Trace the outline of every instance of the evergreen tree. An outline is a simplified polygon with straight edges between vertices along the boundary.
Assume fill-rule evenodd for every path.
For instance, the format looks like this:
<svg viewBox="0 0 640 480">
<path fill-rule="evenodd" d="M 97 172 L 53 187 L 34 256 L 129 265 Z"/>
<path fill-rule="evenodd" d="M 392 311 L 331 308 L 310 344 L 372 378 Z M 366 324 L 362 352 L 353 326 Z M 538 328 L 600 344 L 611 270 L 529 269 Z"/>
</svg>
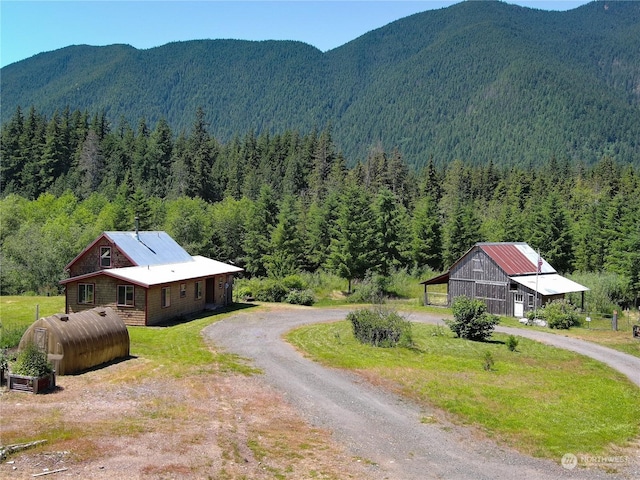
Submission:
<svg viewBox="0 0 640 480">
<path fill-rule="evenodd" d="M 442 271 L 442 240 L 441 227 L 436 203 L 432 197 L 428 196 L 419 200 L 415 207 L 413 214 L 412 227 L 411 255 L 416 268 L 420 269 L 427 267 L 435 271 Z"/>
<path fill-rule="evenodd" d="M 465 203 L 461 201 L 457 201 L 453 205 L 451 212 L 445 219 L 443 230 L 443 259 L 445 267 L 448 268 L 476 243 L 482 240 L 479 231 L 479 222 L 475 215 L 474 205 L 470 202 Z"/>
<path fill-rule="evenodd" d="M 173 134 L 166 120 L 162 117 L 157 124 L 149 139 L 148 150 L 151 161 L 149 167 L 149 177 L 147 182 L 149 193 L 156 196 L 163 197 L 167 195 L 169 188 L 169 179 L 173 149 Z"/>
<path fill-rule="evenodd" d="M 267 185 L 263 185 L 257 200 L 251 204 L 247 215 L 245 241 L 244 244 L 246 270 L 250 275 L 259 277 L 266 276 L 267 272 L 265 263 L 268 256 L 271 243 L 271 235 L 276 223 L 277 215 L 277 205 L 273 198 L 273 190 Z"/>
<path fill-rule="evenodd" d="M 547 199 L 536 209 L 530 226 L 531 230 L 528 241 L 533 248 L 539 248 L 542 255 L 558 272 L 570 272 L 573 261 L 572 238 L 568 218 L 557 194 L 551 193 Z"/>
<path fill-rule="evenodd" d="M 4 195 L 14 192 L 19 192 L 20 188 L 20 170 L 24 161 L 24 157 L 20 141 L 23 135 L 24 123 L 24 119 L 20 107 L 17 107 L 16 111 L 9 122 L 3 124 L 0 145 L 0 191 Z"/>
<path fill-rule="evenodd" d="M 78 167 L 79 172 L 81 176 L 81 182 L 80 189 L 83 199 L 88 196 L 98 188 L 102 181 L 104 173 L 104 159 L 101 150 L 98 135 L 92 130 L 90 130 L 83 144 Z"/>
<path fill-rule="evenodd" d="M 390 190 L 383 188 L 376 197 L 373 208 L 375 219 L 375 230 L 376 254 L 378 263 L 377 271 L 386 277 L 393 270 L 406 266 L 408 262 L 408 243 L 409 231 L 407 217 L 403 206 L 399 204 L 395 196 Z"/>
<path fill-rule="evenodd" d="M 328 128 L 323 131 L 318 139 L 313 155 L 313 166 L 309 178 L 309 187 L 312 200 L 320 200 L 325 198 L 327 192 L 326 181 L 335 159 L 335 154 L 331 130 L 332 129 Z"/>
<path fill-rule="evenodd" d="M 352 280 L 364 278 L 366 272 L 376 266 L 375 237 L 375 227 L 373 214 L 370 204 L 370 199 L 362 187 L 355 185 L 349 185 L 342 196 L 335 228 L 332 236 L 327 264 L 330 269 L 342 278 L 348 280 L 348 291 L 351 292 Z"/>
<path fill-rule="evenodd" d="M 282 200 L 277 218 L 278 222 L 273 230 L 271 235 L 269 252 L 265 256 L 265 264 L 268 276 L 276 278 L 282 278 L 297 272 L 302 254 L 302 243 L 298 226 L 300 216 L 296 200 L 292 195 L 287 195 Z"/>
</svg>

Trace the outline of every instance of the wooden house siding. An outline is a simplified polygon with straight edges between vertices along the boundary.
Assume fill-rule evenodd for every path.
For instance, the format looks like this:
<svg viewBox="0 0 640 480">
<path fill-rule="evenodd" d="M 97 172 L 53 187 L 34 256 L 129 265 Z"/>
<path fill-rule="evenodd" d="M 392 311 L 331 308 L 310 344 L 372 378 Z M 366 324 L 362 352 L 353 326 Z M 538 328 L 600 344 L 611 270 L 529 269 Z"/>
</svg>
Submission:
<svg viewBox="0 0 640 480">
<path fill-rule="evenodd" d="M 153 286 L 147 290 L 147 303 L 148 325 L 153 325 L 161 323 L 165 321 L 203 311 L 206 306 L 204 292 L 200 299 L 195 298 L 196 284 L 197 281 L 202 281 L 204 286 L 204 279 L 183 281 L 163 285 Z M 167 287 L 170 287 L 170 305 L 166 307 L 162 307 L 162 290 Z M 180 285 L 184 283 L 186 288 L 184 297 L 180 296 Z"/>
<path fill-rule="evenodd" d="M 99 306 L 110 307 L 117 312 L 126 325 L 134 325 L 143 326 L 147 324 L 145 311 L 147 298 L 146 289 L 139 286 L 134 286 L 134 306 L 121 306 L 117 305 L 117 291 L 118 285 L 123 285 L 127 283 L 105 275 L 101 275 L 92 278 L 88 281 L 69 282 L 66 286 L 66 294 L 67 304 L 66 313 L 74 313 L 90 309 Z M 94 304 L 78 304 L 78 284 L 94 283 Z"/>
<path fill-rule="evenodd" d="M 101 266 L 100 257 L 100 247 L 111 247 L 111 266 L 106 268 L 117 268 L 134 266 L 134 264 L 118 249 L 116 245 L 111 243 L 108 238 L 102 237 L 76 260 L 69 268 L 69 276 L 73 277 L 86 274 L 105 269 Z"/>
</svg>

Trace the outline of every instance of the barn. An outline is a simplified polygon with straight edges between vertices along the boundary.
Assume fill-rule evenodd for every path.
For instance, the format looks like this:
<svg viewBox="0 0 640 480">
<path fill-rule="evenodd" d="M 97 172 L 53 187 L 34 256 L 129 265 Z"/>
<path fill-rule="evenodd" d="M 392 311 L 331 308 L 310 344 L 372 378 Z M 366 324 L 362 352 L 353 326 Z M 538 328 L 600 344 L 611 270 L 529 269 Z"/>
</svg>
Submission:
<svg viewBox="0 0 640 480">
<path fill-rule="evenodd" d="M 477 243 L 452 265 L 446 273 L 422 282 L 424 286 L 424 303 L 429 304 L 429 286 L 434 285 L 447 284 L 448 305 L 459 295 L 481 300 L 486 303 L 489 312 L 498 315 L 522 317 L 530 310 L 540 307 L 553 300 L 564 297 L 566 293 L 582 292 L 582 302 L 584 306 L 584 292 L 589 289 L 562 276 L 533 249 L 528 244 L 520 242 L 503 242 L 499 243 Z"/>
<path fill-rule="evenodd" d="M 79 312 L 99 306 L 112 307 L 127 325 L 138 326 L 155 325 L 178 318 L 184 318 L 207 309 L 212 309 L 232 303 L 234 275 L 243 270 L 238 267 L 201 256 L 191 256 L 165 232 L 157 231 L 104 232 L 66 266 L 70 277 L 59 282 L 65 286 L 66 314 Z"/>
<path fill-rule="evenodd" d="M 19 345 L 19 349 L 25 348 L 27 344 L 32 342 L 37 345 L 39 349 L 47 353 L 49 361 L 53 364 L 57 374 L 62 375 L 76 373 L 118 359 L 129 357 L 130 341 L 128 331 L 124 322 L 112 308 L 95 308 L 81 312 L 68 314 L 59 314 L 41 318 L 32 324 L 23 335 Z"/>
</svg>

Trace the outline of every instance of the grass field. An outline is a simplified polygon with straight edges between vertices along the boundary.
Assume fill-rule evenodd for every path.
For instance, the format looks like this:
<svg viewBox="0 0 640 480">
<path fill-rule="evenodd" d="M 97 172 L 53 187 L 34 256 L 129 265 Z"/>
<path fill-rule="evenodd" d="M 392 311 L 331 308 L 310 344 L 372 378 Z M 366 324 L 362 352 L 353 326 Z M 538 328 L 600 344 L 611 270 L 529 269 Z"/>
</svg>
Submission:
<svg viewBox="0 0 640 480">
<path fill-rule="evenodd" d="M 599 323 L 595 329 L 592 325 L 590 329 L 584 326 L 576 327 L 566 330 L 555 330 L 544 327 L 524 326 L 518 322 L 515 318 L 508 318 L 502 317 L 500 325 L 528 329 L 532 329 L 577 338 L 595 343 L 638 357 L 640 357 L 640 339 L 632 338 L 631 324 L 626 322 L 619 324 L 619 330 L 615 331 L 611 330 L 610 323 L 604 321 Z"/>
<path fill-rule="evenodd" d="M 632 385 L 625 377 L 600 363 L 575 354 L 521 338 L 516 352 L 510 352 L 504 344 L 507 336 L 496 334 L 492 343 L 472 342 L 455 338 L 447 328 L 417 324 L 413 325 L 414 349 L 385 349 L 362 345 L 354 339 L 349 322 L 339 322 L 302 327 L 290 333 L 287 339 L 315 360 L 331 366 L 357 371 L 375 383 L 384 384 L 424 405 L 437 407 L 452 415 L 454 421 L 479 427 L 491 437 L 508 444 L 527 454 L 557 459 L 567 452 L 576 452 L 593 455 L 607 453 L 612 446 L 625 444 L 638 436 L 640 424 L 640 389 Z M 483 368 L 486 352 L 495 362 L 490 372 Z"/>
<path fill-rule="evenodd" d="M 224 354 L 214 355 L 206 345 L 200 333 L 204 327 L 226 316 L 218 314 L 166 327 L 128 327 L 131 341 L 131 355 L 144 357 L 171 367 L 173 372 L 185 372 L 191 367 L 202 367 L 216 363 L 219 368 L 236 370 L 241 372 L 251 370 L 233 356 Z M 52 297 L 34 296 L 2 296 L 0 300 L 0 348 L 12 347 L 17 345 L 24 332 L 36 319 L 36 305 L 39 305 L 39 317 L 47 316 L 64 311 L 65 301 L 63 296 Z M 236 308 L 243 308 L 240 303 Z"/>
<path fill-rule="evenodd" d="M 65 306 L 65 300 L 64 296 L 2 296 L 0 299 L 0 348 L 12 347 L 17 345 L 26 329 L 38 318 L 64 312 Z"/>
<path fill-rule="evenodd" d="M 515 446 L 524 453 L 557 459 L 567 452 L 595 455 L 610 453 L 610 449 L 638 437 L 640 424 L 640 390 L 629 383 L 626 378 L 603 365 L 575 354 L 521 338 L 516 352 L 510 352 L 504 344 L 505 336 L 496 334 L 492 343 L 470 342 L 454 338 L 447 328 L 417 324 L 413 328 L 415 349 L 382 349 L 361 345 L 354 339 L 348 322 L 303 327 L 289 334 L 288 339 L 318 361 L 338 367 L 356 370 L 375 383 L 389 385 L 400 393 L 426 405 L 441 409 L 457 422 L 477 426 L 496 440 Z M 162 374 L 178 378 L 223 371 L 250 373 L 256 371 L 241 358 L 209 349 L 200 333 L 204 327 L 232 313 L 233 311 L 164 327 L 130 327 L 131 355 L 147 360 L 143 368 L 127 371 L 136 378 L 112 378 L 113 382 L 134 381 L 153 377 L 161 366 Z M 22 332 L 35 320 L 35 304 L 39 305 L 40 317 L 64 310 L 64 297 L 1 297 L 2 342 L 8 341 L 7 332 Z M 623 341 L 613 334 L 626 332 L 606 332 L 572 328 L 572 335 L 594 335 L 587 339 L 604 344 Z M 494 361 L 494 367 L 488 372 L 483 366 L 487 351 Z"/>
</svg>

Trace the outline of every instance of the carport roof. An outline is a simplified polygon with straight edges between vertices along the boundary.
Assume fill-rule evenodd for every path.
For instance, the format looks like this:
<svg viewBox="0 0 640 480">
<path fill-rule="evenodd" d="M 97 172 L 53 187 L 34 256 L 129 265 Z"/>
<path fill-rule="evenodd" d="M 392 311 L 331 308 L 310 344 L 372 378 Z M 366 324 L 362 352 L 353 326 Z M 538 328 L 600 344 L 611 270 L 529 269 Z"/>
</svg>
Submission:
<svg viewBox="0 0 640 480">
<path fill-rule="evenodd" d="M 510 277 L 510 279 L 544 296 L 550 296 L 568 293 L 588 291 L 590 289 L 577 283 L 558 274 L 546 274 L 542 275 L 538 275 L 516 276 Z"/>
</svg>

